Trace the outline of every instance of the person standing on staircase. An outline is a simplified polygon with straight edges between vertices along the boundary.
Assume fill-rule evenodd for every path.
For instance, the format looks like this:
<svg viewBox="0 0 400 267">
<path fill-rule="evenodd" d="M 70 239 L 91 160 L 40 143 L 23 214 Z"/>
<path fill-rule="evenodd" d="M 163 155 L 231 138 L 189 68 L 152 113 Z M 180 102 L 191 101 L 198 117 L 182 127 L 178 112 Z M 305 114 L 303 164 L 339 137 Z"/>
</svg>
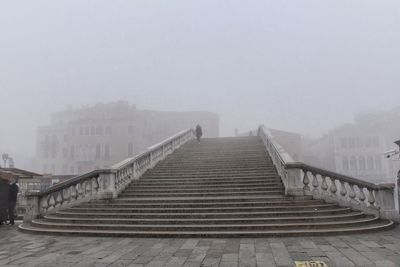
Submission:
<svg viewBox="0 0 400 267">
<path fill-rule="evenodd" d="M 201 139 L 203 132 L 202 134 L 202 129 L 200 125 L 199 124 L 195 127 L 197 128 L 195 129 L 197 141 L 200 143 L 200 139 Z"/>
<path fill-rule="evenodd" d="M 14 225 L 15 214 L 14 212 L 16 205 L 19 188 L 16 180 L 13 180 L 12 184 L 9 186 L 8 199 L 8 211 L 9 225 Z"/>
</svg>

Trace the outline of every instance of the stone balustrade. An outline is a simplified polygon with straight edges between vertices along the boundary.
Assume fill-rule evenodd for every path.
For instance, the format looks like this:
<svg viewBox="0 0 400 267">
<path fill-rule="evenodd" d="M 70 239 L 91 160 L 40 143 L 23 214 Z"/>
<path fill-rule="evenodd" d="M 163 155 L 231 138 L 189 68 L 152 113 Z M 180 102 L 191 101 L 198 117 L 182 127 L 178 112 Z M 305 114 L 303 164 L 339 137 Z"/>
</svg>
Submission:
<svg viewBox="0 0 400 267">
<path fill-rule="evenodd" d="M 295 162 L 292 158 L 278 142 L 277 143 L 270 131 L 264 126 L 259 126 L 258 135 L 262 140 L 280 176 L 285 187 L 285 194 L 289 196 L 297 196 L 297 197 L 310 195 L 317 199 L 322 199 L 330 203 L 336 203 L 340 205 L 363 211 L 368 214 L 372 214 L 399 222 L 399 215 L 395 208 L 395 198 L 394 194 L 395 184 L 375 184 L 306 164 L 299 162 Z"/>
<path fill-rule="evenodd" d="M 177 134 L 157 144 L 150 147 L 142 153 L 132 158 L 129 158 L 113 166 L 109 169 L 96 170 L 73 178 L 53 186 L 42 192 L 28 193 L 25 196 L 27 204 L 26 207 L 26 213 L 24 217 L 24 221 L 30 221 L 35 218 L 44 214 L 54 212 L 83 202 L 87 202 L 93 200 L 109 200 L 117 197 L 120 192 L 122 192 L 129 183 L 143 175 L 146 171 L 154 167 L 156 164 L 188 141 L 194 139 L 195 135 L 193 129 L 188 129 Z"/>
</svg>

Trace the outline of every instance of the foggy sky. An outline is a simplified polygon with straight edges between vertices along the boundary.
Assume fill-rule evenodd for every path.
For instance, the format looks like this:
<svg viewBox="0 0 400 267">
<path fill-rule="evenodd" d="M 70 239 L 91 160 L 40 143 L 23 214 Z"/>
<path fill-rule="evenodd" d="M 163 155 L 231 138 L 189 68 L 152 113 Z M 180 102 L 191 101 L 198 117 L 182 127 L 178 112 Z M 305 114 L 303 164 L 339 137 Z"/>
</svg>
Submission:
<svg viewBox="0 0 400 267">
<path fill-rule="evenodd" d="M 253 0 L 249 1 L 189 0 L 156 1 L 146 0 L 107 1 L 69 0 L 27 1 L 1 0 L 0 8 L 0 153 L 6 152 L 33 155 L 35 150 L 35 135 L 37 126 L 48 123 L 50 112 L 62 110 L 71 105 L 77 108 L 84 104 L 125 100 L 143 109 L 178 111 L 201 110 L 217 112 L 221 117 L 221 135 L 232 135 L 235 127 L 243 131 L 263 123 L 269 127 L 299 132 L 317 136 L 345 122 L 351 121 L 357 112 L 370 109 L 390 109 L 400 104 L 400 0 L 352 0 Z"/>
</svg>

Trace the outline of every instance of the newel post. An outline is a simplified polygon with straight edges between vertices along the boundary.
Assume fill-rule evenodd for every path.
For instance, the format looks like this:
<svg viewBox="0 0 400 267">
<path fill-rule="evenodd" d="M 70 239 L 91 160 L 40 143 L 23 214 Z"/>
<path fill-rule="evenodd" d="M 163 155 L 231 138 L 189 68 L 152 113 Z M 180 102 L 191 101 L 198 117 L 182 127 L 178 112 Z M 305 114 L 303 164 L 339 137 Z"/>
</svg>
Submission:
<svg viewBox="0 0 400 267">
<path fill-rule="evenodd" d="M 97 194 L 97 199 L 112 199 L 117 197 L 116 182 L 116 171 L 112 170 L 103 170 L 99 175 L 99 179 L 100 181 L 99 186 L 99 190 Z"/>
<path fill-rule="evenodd" d="M 300 168 L 288 168 L 290 169 L 286 169 L 287 177 L 287 182 L 285 190 L 285 194 L 288 196 L 304 196 L 303 184 L 302 179 L 302 172 Z"/>
<path fill-rule="evenodd" d="M 376 206 L 380 208 L 379 209 L 380 217 L 382 218 L 389 219 L 394 221 L 399 222 L 399 215 L 395 207 L 394 189 L 394 185 L 392 184 L 381 184 L 386 187 L 379 189 L 375 191 Z"/>
<path fill-rule="evenodd" d="M 26 209 L 26 213 L 25 213 L 23 218 L 24 222 L 29 222 L 36 218 L 40 215 L 40 197 L 38 193 L 26 193 L 25 196 L 26 204 L 27 202 Z"/>
</svg>

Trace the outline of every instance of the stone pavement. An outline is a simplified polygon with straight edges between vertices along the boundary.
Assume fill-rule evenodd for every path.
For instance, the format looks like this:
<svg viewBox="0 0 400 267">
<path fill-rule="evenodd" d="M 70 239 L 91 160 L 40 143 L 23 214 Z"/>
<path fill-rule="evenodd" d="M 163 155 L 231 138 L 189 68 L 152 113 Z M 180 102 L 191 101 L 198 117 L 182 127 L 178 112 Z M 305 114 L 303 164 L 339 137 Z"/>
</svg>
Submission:
<svg viewBox="0 0 400 267">
<path fill-rule="evenodd" d="M 17 231 L 15 226 L 0 226 L 0 267 L 30 266 L 56 267 L 72 266 L 76 267 L 93 266 L 128 266 L 132 267 L 143 266 L 294 266 L 294 261 L 311 260 L 322 260 L 330 266 L 400 266 L 400 226 L 393 230 L 375 233 L 345 236 L 312 237 L 232 239 L 182 239 L 108 238 L 44 236 L 24 234 Z"/>
</svg>

